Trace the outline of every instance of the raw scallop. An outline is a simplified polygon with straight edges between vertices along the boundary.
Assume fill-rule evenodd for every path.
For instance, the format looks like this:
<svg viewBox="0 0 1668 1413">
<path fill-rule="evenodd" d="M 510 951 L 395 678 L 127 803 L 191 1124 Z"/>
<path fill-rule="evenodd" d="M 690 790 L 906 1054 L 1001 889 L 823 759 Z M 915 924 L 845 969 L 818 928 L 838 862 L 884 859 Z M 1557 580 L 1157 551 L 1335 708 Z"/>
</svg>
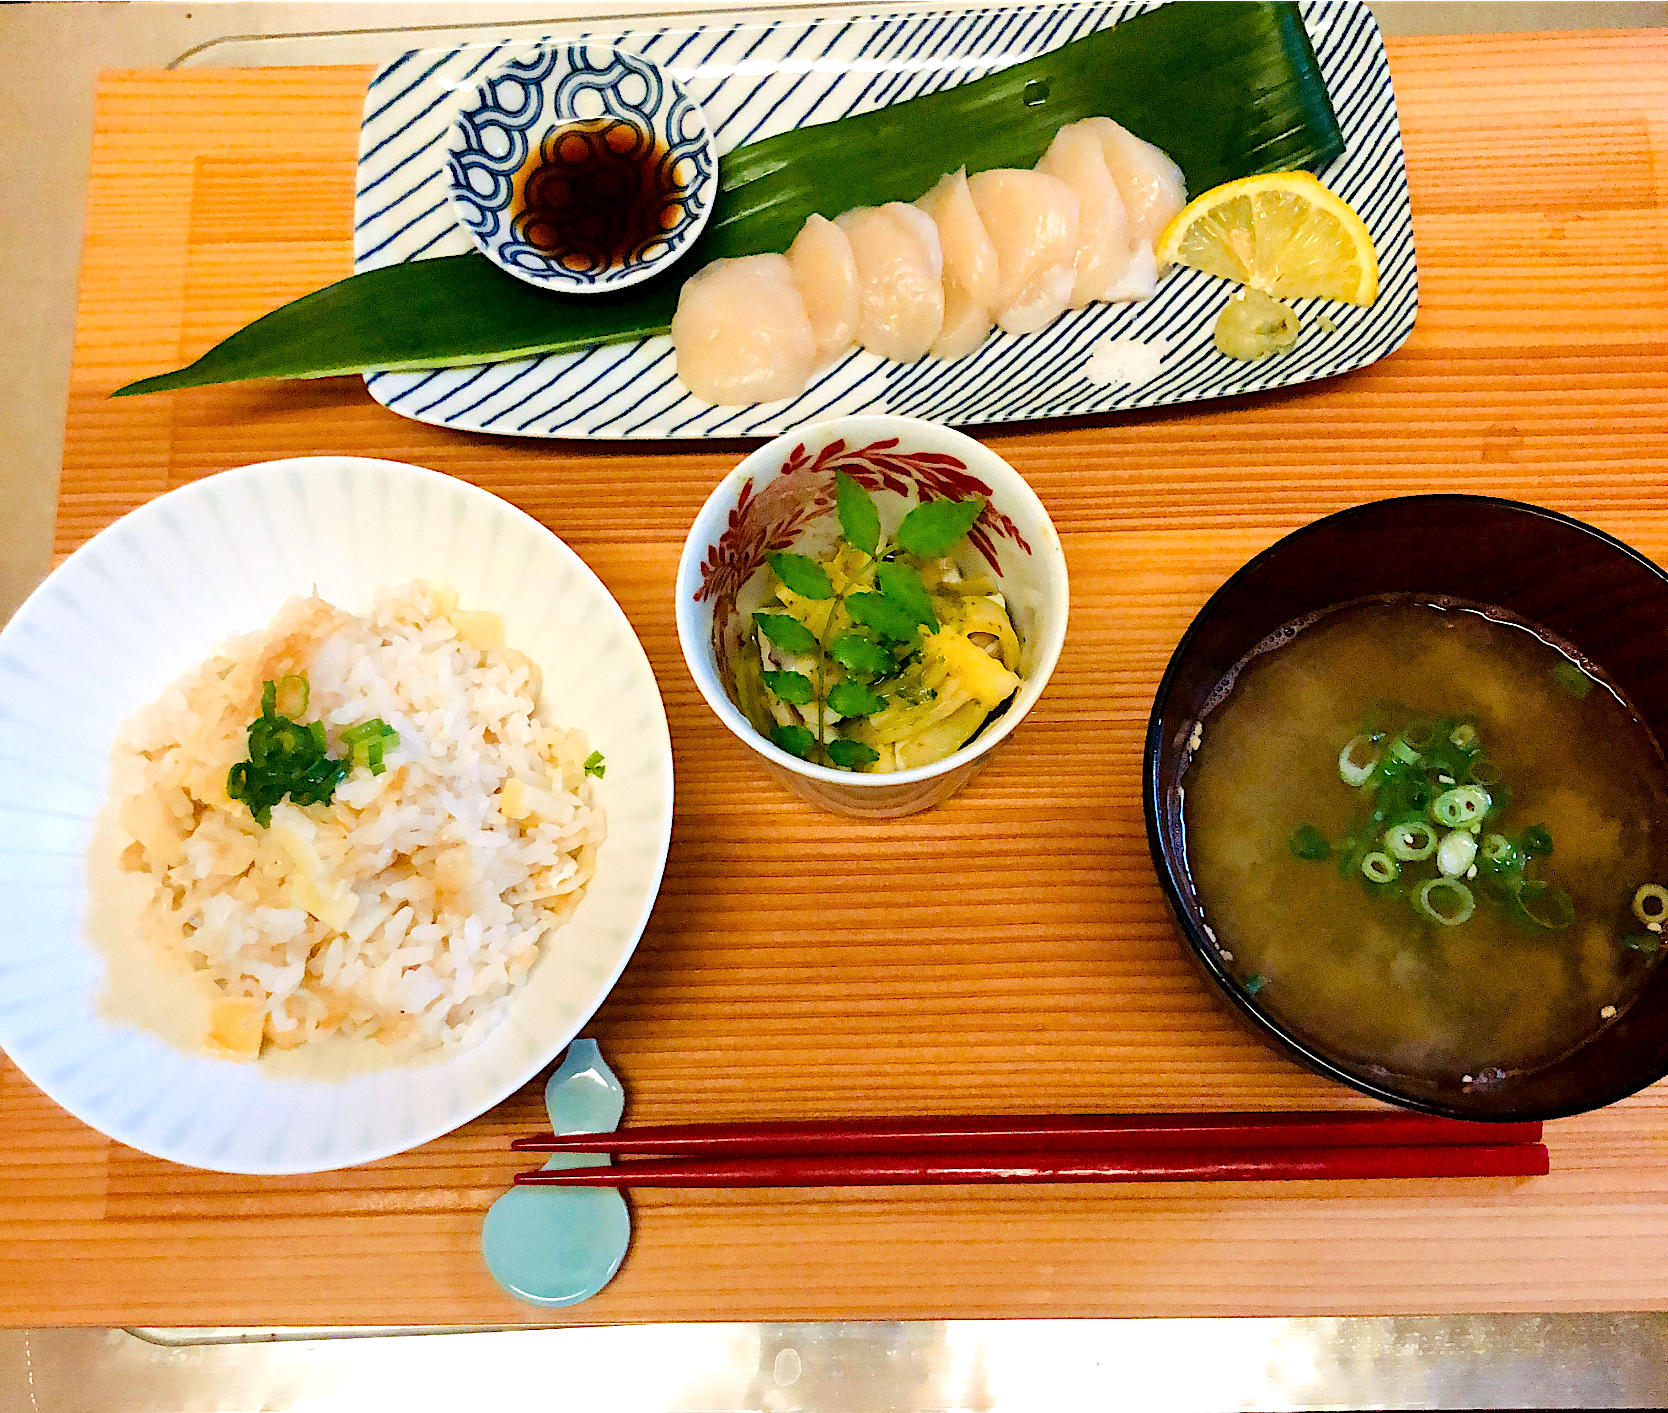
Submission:
<svg viewBox="0 0 1668 1413">
<path fill-rule="evenodd" d="M 857 268 L 849 239 L 835 223 L 815 213 L 809 217 L 790 247 L 787 257 L 794 281 L 804 302 L 814 336 L 818 364 L 825 362 L 855 342 L 859 307 L 859 286 Z"/>
<path fill-rule="evenodd" d="M 1101 139 L 1106 163 L 1124 201 L 1132 241 L 1152 251 L 1167 224 L 1187 203 L 1185 180 L 1180 168 L 1160 148 L 1136 136 L 1107 117 L 1095 117 L 1073 126 L 1090 126 Z"/>
<path fill-rule="evenodd" d="M 994 324 L 991 310 L 998 296 L 999 275 L 996 251 L 974 205 L 964 170 L 946 175 L 916 203 L 936 223 L 943 256 L 944 315 L 942 328 L 930 351 L 940 359 L 955 359 L 970 353 L 984 342 Z"/>
<path fill-rule="evenodd" d="M 1075 282 L 1080 218 L 1078 196 L 1065 182 L 1041 172 L 1015 169 L 997 169 L 979 173 L 968 180 L 972 199 L 998 257 L 999 287 L 994 313 L 998 324 L 1009 333 L 1028 334 L 1042 329 L 1069 306 Z"/>
<path fill-rule="evenodd" d="M 943 325 L 945 304 L 942 280 L 942 256 L 936 224 L 916 206 L 895 202 L 878 207 L 855 208 L 842 214 L 836 222 L 849 239 L 858 272 L 859 298 L 857 341 L 867 350 L 883 358 L 909 362 L 922 356 L 931 348 Z"/>
<path fill-rule="evenodd" d="M 1113 298 L 1131 262 L 1132 251 L 1127 214 L 1122 197 L 1108 167 L 1100 135 L 1085 121 L 1062 126 L 1035 170 L 1064 181 L 1079 197 L 1080 217 L 1075 279 L 1070 300 L 1073 309 Z"/>
<path fill-rule="evenodd" d="M 716 260 L 689 278 L 682 287 L 671 330 L 679 377 L 695 396 L 716 404 L 739 405 L 794 397 L 804 389 L 816 364 L 816 339 L 787 258 L 777 253 Z"/>
</svg>

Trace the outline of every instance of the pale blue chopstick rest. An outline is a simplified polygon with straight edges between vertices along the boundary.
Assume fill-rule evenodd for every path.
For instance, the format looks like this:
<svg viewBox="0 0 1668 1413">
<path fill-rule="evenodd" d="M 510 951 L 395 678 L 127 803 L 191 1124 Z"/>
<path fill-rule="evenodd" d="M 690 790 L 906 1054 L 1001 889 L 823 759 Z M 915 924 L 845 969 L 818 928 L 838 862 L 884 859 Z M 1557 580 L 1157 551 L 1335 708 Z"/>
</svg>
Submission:
<svg viewBox="0 0 1668 1413">
<path fill-rule="evenodd" d="M 623 1194 L 612 1188 L 545 1188 L 514 1187 L 491 1206 L 482 1227 L 482 1252 L 490 1273 L 507 1292 L 524 1301 L 553 1309 L 588 1300 L 609 1283 L 624 1259 L 630 1239 L 630 1220 Z M 552 1133 L 612 1132 L 620 1123 L 624 1102 L 623 1087 L 601 1056 L 594 1040 L 575 1040 L 545 1088 Z M 605 1155 L 560 1152 L 549 1156 L 544 1169 L 594 1166 L 612 1161 Z"/>
</svg>

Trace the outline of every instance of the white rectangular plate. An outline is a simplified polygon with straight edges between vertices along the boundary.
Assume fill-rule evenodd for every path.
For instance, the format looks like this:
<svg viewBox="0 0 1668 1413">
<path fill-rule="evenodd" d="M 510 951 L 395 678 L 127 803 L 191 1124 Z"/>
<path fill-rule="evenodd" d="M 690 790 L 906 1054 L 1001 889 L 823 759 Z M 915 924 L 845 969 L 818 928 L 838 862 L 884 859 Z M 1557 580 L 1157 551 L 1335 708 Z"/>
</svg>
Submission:
<svg viewBox="0 0 1668 1413">
<path fill-rule="evenodd" d="M 1361 0 L 1305 0 L 1301 7 L 1346 141 L 1346 152 L 1317 175 L 1360 213 L 1373 235 L 1381 266 L 1381 295 L 1370 310 L 1317 299 L 1296 302 L 1305 329 L 1294 351 L 1256 363 L 1237 363 L 1215 350 L 1211 326 L 1231 287 L 1199 272 L 1172 269 L 1153 299 L 1134 305 L 1096 305 L 1066 314 L 1036 335 L 995 334 L 975 355 L 953 362 L 892 363 L 857 350 L 826 370 L 796 399 L 737 408 L 704 404 L 682 387 L 668 337 L 484 365 L 366 375 L 372 397 L 399 414 L 459 430 L 547 438 L 687 438 L 772 436 L 812 420 L 857 413 L 904 413 L 954 425 L 976 425 L 1164 406 L 1294 385 L 1361 368 L 1400 348 L 1413 327 L 1419 302 L 1411 213 L 1391 77 L 1377 24 Z M 1141 3 L 1029 5 L 910 15 L 853 15 L 743 23 L 722 17 L 592 35 L 667 66 L 701 104 L 721 152 L 786 130 L 864 112 L 977 78 L 1156 7 Z M 408 52 L 378 71 L 368 87 L 361 133 L 355 215 L 355 270 L 473 249 L 445 194 L 443 140 L 470 75 L 538 44 L 520 40 Z M 1139 384 L 1100 385 L 1086 376 L 1091 350 L 1110 338 L 1150 345 L 1158 370 Z M 1314 319 L 1323 312 L 1337 327 L 1326 333 Z"/>
</svg>

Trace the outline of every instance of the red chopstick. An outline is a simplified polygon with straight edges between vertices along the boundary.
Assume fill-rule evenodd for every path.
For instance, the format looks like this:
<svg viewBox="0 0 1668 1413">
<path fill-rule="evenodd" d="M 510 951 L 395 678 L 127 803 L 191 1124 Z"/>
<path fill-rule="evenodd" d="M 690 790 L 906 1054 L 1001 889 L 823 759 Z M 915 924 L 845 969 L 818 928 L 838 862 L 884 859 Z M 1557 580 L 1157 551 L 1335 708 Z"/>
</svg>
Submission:
<svg viewBox="0 0 1668 1413">
<path fill-rule="evenodd" d="M 533 1136 L 512 1141 L 512 1149 L 529 1152 L 579 1152 L 709 1158 L 861 1154 L 1002 1153 L 1057 1153 L 1110 1150 L 1325 1148 L 1352 1146 L 1506 1146 L 1540 1141 L 1541 1124 L 1467 1122 L 1396 1111 L 1302 1112 L 1071 1116 L 974 1116 L 942 1119 L 890 1118 L 805 1122 L 755 1122 L 630 1128 L 608 1133 Z"/>
<path fill-rule="evenodd" d="M 984 1154 L 775 1156 L 710 1160 L 650 1159 L 609 1166 L 545 1170 L 517 1174 L 516 1183 L 524 1185 L 689 1188 L 738 1188 L 1030 1183 L 1357 1179 L 1544 1175 L 1549 1169 L 1548 1150 L 1541 1144 L 1476 1145 L 1450 1144 L 1435 1146 L 1358 1146 L 1281 1148 L 1247 1152 L 1195 1148 L 1091 1153 L 1017 1152 L 994 1158 Z"/>
</svg>

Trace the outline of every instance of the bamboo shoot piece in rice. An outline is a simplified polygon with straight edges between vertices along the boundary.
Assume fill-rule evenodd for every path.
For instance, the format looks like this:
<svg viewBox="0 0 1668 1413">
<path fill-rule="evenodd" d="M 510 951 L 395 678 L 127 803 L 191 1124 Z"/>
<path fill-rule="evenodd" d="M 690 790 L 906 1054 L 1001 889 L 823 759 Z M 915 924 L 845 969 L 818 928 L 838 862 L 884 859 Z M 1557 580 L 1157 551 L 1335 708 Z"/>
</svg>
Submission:
<svg viewBox="0 0 1668 1413">
<path fill-rule="evenodd" d="M 684 284 L 671 330 L 679 374 L 688 390 L 708 402 L 735 404 L 782 399 L 801 392 L 814 372 L 856 345 L 872 355 L 895 361 L 962 358 L 978 350 L 995 326 L 1018 336 L 1038 332 L 1066 310 L 1095 302 L 1144 300 L 1157 290 L 1155 240 L 1187 199 L 1181 172 L 1165 153 L 1103 116 L 1064 124 L 1035 168 L 948 173 L 911 205 L 899 202 L 807 218 L 784 257 L 756 256 L 716 261 Z"/>
</svg>

